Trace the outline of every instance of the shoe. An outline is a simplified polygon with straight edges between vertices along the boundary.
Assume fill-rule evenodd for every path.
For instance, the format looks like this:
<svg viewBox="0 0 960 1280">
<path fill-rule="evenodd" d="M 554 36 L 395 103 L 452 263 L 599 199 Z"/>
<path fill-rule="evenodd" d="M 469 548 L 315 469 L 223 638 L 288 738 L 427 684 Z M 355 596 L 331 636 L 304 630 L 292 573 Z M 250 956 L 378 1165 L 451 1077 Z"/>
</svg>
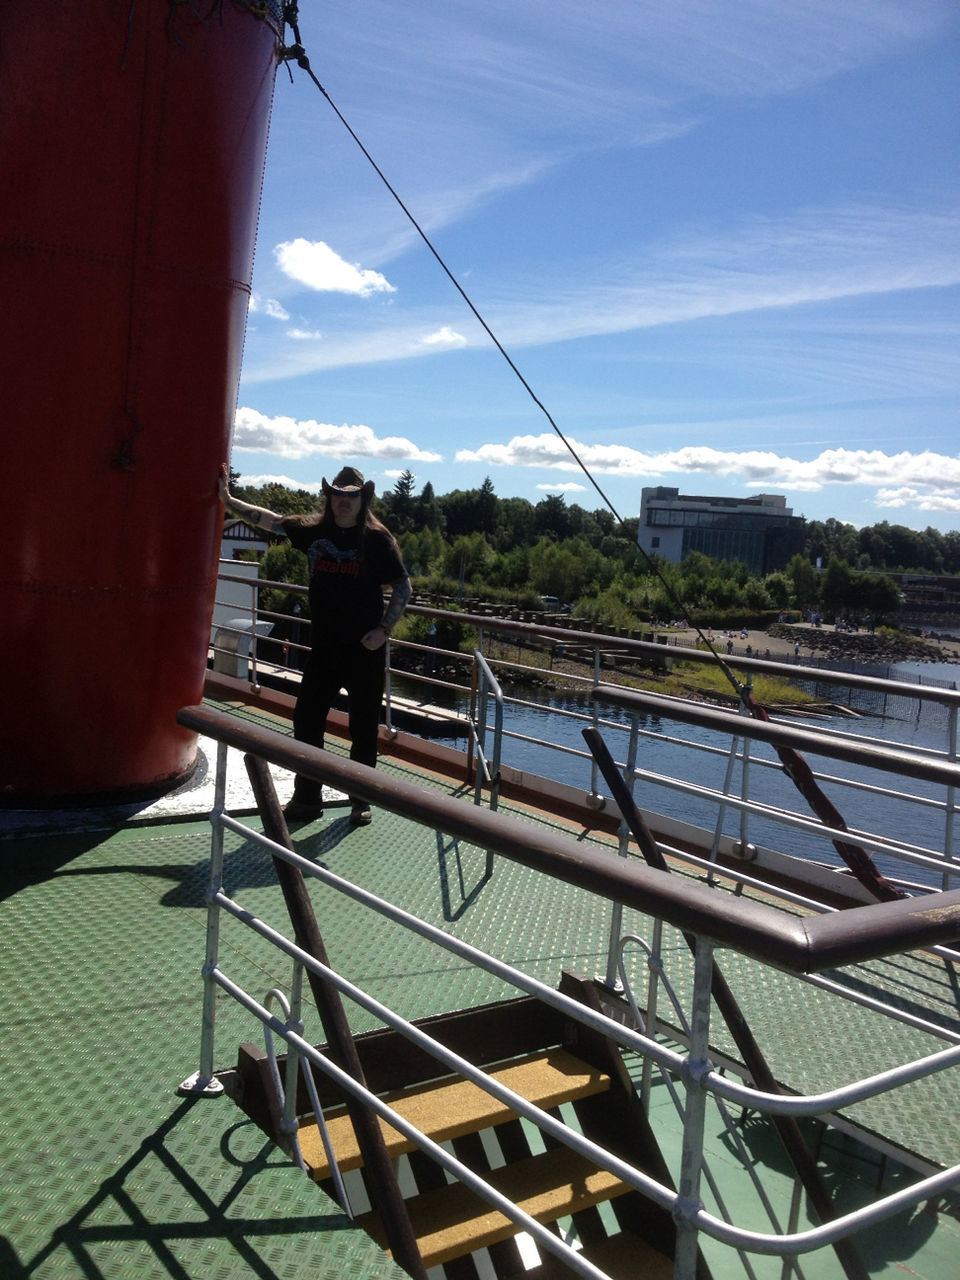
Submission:
<svg viewBox="0 0 960 1280">
<path fill-rule="evenodd" d="M 360 826 L 369 825 L 372 820 L 372 812 L 367 802 L 356 800 L 351 803 L 350 821 L 351 825 Z"/>
<path fill-rule="evenodd" d="M 294 797 L 282 808 L 286 822 L 307 823 L 323 817 L 324 807 L 322 801 L 312 802 L 298 800 Z"/>
</svg>

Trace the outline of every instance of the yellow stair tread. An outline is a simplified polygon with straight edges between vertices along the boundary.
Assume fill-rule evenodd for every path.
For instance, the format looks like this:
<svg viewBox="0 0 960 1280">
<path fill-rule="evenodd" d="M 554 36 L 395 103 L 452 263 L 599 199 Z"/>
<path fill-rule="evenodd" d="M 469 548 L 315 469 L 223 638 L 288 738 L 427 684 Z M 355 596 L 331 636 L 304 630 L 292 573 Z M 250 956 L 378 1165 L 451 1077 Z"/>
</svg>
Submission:
<svg viewBox="0 0 960 1280">
<path fill-rule="evenodd" d="M 560 1147 L 484 1174 L 485 1180 L 538 1221 L 547 1223 L 628 1192 L 630 1186 L 569 1148 Z M 513 1222 L 463 1184 L 458 1182 L 408 1199 L 406 1205 L 426 1269 L 513 1236 L 518 1230 Z M 356 1220 L 385 1250 L 388 1246 L 377 1213 L 361 1214 Z"/>
<path fill-rule="evenodd" d="M 674 1261 L 638 1237 L 629 1233 L 621 1233 L 579 1250 L 580 1255 L 605 1272 L 613 1280 L 674 1280 Z M 551 1280 L 569 1280 L 571 1273 L 568 1267 L 558 1259 L 547 1255 L 541 1249 L 542 1263 L 519 1274 L 516 1280 Z"/>
<path fill-rule="evenodd" d="M 516 1118 L 515 1111 L 463 1077 L 453 1077 L 386 1094 L 383 1100 L 435 1141 L 442 1142 Z M 609 1076 L 563 1049 L 554 1048 L 489 1068 L 488 1074 L 538 1106 L 548 1108 L 609 1089 Z M 344 1172 L 361 1167 L 362 1160 L 351 1120 L 344 1109 L 338 1109 L 326 1116 L 328 1132 L 339 1168 Z M 330 1169 L 315 1120 L 302 1124 L 298 1134 L 301 1152 L 312 1177 L 319 1180 L 330 1176 Z M 387 1149 L 392 1157 L 411 1151 L 416 1145 L 382 1119 L 380 1123 Z"/>
</svg>

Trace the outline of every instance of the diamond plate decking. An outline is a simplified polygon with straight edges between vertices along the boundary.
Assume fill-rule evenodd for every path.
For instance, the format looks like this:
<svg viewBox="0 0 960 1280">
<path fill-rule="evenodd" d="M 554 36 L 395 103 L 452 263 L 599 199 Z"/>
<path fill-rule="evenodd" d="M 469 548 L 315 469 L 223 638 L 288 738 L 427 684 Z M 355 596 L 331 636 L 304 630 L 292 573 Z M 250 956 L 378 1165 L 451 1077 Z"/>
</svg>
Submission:
<svg viewBox="0 0 960 1280">
<path fill-rule="evenodd" d="M 200 817 L 212 804 L 212 760 L 188 788 L 156 805 L 60 814 L 0 813 L 0 1015 L 4 1031 L 0 1091 L 0 1273 L 4 1280 L 343 1280 L 388 1280 L 403 1273 L 227 1101 L 178 1098 L 176 1086 L 198 1066 L 209 827 Z M 485 855 L 379 811 L 368 829 L 350 828 L 346 808 L 332 807 L 321 822 L 295 832 L 298 850 L 554 985 L 564 965 L 591 974 L 604 970 L 609 922 L 605 905 L 501 860 L 484 880 Z M 876 1019 L 726 952 L 720 962 L 778 1076 L 790 1087 L 819 1089 L 940 1047 L 930 1036 L 900 1028 L 878 1037 Z M 386 924 L 371 928 L 358 909 L 315 887 L 313 897 L 329 955 L 348 975 L 412 1018 L 492 1000 L 505 993 L 502 984 Z M 960 1117 L 956 1088 L 944 1078 L 858 1109 L 857 1120 L 891 1144 L 939 1165 L 958 1160 Z M 904 1275 L 952 1280 L 960 1247 L 960 1229 L 953 1217 L 932 1213 L 892 1223 L 865 1242 L 872 1276 Z M 919 958 L 886 962 L 853 977 L 864 987 L 880 983 L 906 1006 L 957 1026 L 955 976 L 938 960 Z M 286 922 L 272 868 L 247 841 L 228 835 L 224 887 L 254 912 L 282 929 Z M 222 965 L 257 993 L 289 983 L 289 963 L 261 940 L 224 924 Z M 225 997 L 218 1002 L 217 1066 L 232 1066 L 240 1041 L 259 1038 L 259 1025 Z M 684 996 L 689 982 L 689 957 L 679 937 L 668 937 L 664 948 L 671 977 Z M 852 1148 L 841 1154 L 852 1178 L 904 1177 Z M 386 758 L 381 767 L 450 791 L 453 785 Z M 837 1274 L 830 1253 L 803 1263 L 811 1280 Z M 240 776 L 228 804 L 241 811 L 250 801 Z M 632 918 L 625 927 L 643 933 L 647 922 Z M 525 813 L 530 820 L 558 825 L 548 815 Z M 372 1025 L 358 1013 L 356 1031 Z M 671 1121 L 662 1113 L 669 1146 Z"/>
</svg>

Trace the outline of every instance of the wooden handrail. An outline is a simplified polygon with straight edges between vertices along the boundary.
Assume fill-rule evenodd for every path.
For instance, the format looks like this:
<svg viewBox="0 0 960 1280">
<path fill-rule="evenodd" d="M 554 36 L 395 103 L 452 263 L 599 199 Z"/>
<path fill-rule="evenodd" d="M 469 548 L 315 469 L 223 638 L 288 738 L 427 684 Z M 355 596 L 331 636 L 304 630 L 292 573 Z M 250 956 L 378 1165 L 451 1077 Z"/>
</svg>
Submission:
<svg viewBox="0 0 960 1280">
<path fill-rule="evenodd" d="M 599 684 L 592 691 L 593 699 L 642 715 L 655 715 L 723 733 L 839 760 L 949 787 L 960 787 L 960 762 L 943 757 L 939 759 L 892 746 L 888 747 L 847 741 L 820 730 L 770 721 L 757 720 L 724 709 L 669 696 L 607 684 Z"/>
<path fill-rule="evenodd" d="M 681 876 L 666 876 L 633 860 L 621 858 L 517 818 L 438 793 L 299 742 L 282 733 L 254 725 L 214 708 L 194 705 L 180 710 L 177 722 L 191 730 L 367 800 L 373 804 L 651 916 L 788 971 L 810 973 L 937 944 L 951 945 L 960 940 L 960 889 L 898 901 L 878 903 L 822 916 L 800 917 Z"/>
</svg>

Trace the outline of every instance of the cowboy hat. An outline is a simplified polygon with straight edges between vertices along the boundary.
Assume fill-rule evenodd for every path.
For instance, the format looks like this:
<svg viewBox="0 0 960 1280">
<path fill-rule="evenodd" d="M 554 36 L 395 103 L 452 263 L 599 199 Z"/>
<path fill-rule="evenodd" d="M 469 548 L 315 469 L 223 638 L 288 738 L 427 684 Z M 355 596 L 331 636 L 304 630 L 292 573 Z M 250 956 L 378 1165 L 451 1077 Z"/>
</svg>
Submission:
<svg viewBox="0 0 960 1280">
<path fill-rule="evenodd" d="M 328 496 L 334 491 L 338 491 L 349 494 L 362 493 L 363 500 L 368 502 L 372 499 L 375 489 L 375 484 L 373 480 L 365 481 L 361 471 L 346 465 L 334 478 L 332 484 L 328 484 L 326 478 L 322 478 L 322 487 L 324 494 Z"/>
</svg>

